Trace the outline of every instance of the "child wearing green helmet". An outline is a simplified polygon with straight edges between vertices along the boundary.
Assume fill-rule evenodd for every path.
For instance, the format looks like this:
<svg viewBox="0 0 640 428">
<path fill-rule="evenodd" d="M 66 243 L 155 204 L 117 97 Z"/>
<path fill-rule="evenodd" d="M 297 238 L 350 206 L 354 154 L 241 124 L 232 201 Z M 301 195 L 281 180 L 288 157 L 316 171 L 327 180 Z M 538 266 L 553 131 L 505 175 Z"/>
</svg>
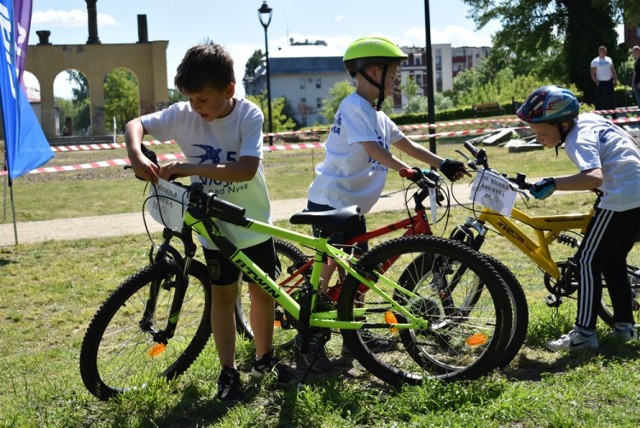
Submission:
<svg viewBox="0 0 640 428">
<path fill-rule="evenodd" d="M 345 68 L 355 80 L 355 91 L 342 101 L 336 113 L 325 146 L 325 158 L 316 168 L 316 176 L 309 188 L 307 210 L 312 211 L 322 211 L 358 205 L 363 215 L 361 223 L 357 227 L 331 239 L 331 243 L 338 244 L 367 231 L 364 214 L 368 213 L 379 198 L 385 184 L 388 169 L 399 171 L 404 168 L 411 168 L 408 164 L 394 156 L 390 150 L 391 145 L 404 152 L 413 158 L 430 166 L 439 168 L 447 178 L 454 181 L 468 174 L 462 162 L 442 158 L 406 137 L 402 132 L 380 108 L 384 98 L 390 96 L 400 63 L 408 56 L 397 46 L 385 38 L 369 36 L 358 39 L 347 48 L 343 60 Z M 309 352 L 301 355 L 298 364 L 319 372 L 331 370 L 331 362 L 327 359 L 320 334 L 316 340 L 311 340 Z M 321 290 L 326 293 L 334 266 L 328 264 L 323 271 Z M 366 243 L 361 247 L 366 250 Z"/>
</svg>

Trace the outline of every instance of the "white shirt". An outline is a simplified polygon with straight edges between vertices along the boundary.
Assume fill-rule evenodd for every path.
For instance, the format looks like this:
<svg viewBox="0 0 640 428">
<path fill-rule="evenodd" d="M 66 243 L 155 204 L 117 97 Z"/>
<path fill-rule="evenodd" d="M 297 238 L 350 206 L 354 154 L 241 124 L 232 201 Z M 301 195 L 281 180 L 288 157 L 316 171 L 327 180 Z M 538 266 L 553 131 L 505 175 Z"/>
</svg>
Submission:
<svg viewBox="0 0 640 428">
<path fill-rule="evenodd" d="M 403 138 L 403 134 L 384 112 L 375 110 L 369 102 L 356 93 L 352 93 L 342 101 L 334 118 L 325 147 L 325 160 L 316 166 L 316 177 L 308 190 L 308 199 L 316 204 L 328 205 L 334 208 L 341 208 L 352 205 L 358 205 L 363 213 L 369 212 L 381 195 L 386 180 L 387 168 L 369 157 L 361 143 L 368 141 L 376 142 L 388 151 L 391 145 Z"/>
<path fill-rule="evenodd" d="M 263 136 L 262 132 L 263 116 L 261 111 L 256 105 L 245 99 L 236 99 L 235 107 L 228 116 L 208 122 L 202 119 L 190 106 L 188 102 L 175 103 L 164 110 L 143 116 L 141 120 L 146 131 L 156 138 L 163 140 L 175 140 L 189 163 L 202 164 L 216 164 L 237 161 L 242 155 L 263 159 Z M 252 180 L 245 182 L 223 182 L 201 177 L 191 177 L 191 182 L 204 182 L 206 191 L 216 193 L 220 198 L 245 208 L 247 217 L 264 222 L 271 223 L 270 204 L 262 162 L 260 162 L 258 170 Z M 217 224 L 226 236 L 241 249 L 256 245 L 267 240 L 269 236 L 250 231 L 219 220 Z M 206 239 L 200 238 L 202 245 L 207 248 L 216 249 Z"/>
<path fill-rule="evenodd" d="M 596 79 L 599 81 L 610 81 L 613 77 L 611 69 L 613 66 L 613 62 L 611 58 L 606 55 L 603 59 L 599 56 L 591 61 L 591 68 L 596 68 Z"/>
<path fill-rule="evenodd" d="M 614 211 L 624 211 L 640 207 L 640 151 L 632 138 L 624 130 L 596 114 L 590 113 L 580 114 L 577 125 L 569 133 L 565 142 L 565 150 L 567 154 L 580 171 L 601 167 L 603 175 L 603 182 L 600 188 L 603 194 L 599 207 Z"/>
</svg>

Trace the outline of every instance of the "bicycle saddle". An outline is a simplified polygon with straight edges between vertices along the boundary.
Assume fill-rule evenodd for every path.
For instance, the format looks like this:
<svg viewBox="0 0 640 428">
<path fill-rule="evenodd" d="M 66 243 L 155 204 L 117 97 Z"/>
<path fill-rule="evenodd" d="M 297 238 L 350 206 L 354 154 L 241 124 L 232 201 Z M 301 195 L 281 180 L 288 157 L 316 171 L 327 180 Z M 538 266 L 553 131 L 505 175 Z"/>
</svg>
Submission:
<svg viewBox="0 0 640 428">
<path fill-rule="evenodd" d="M 353 205 L 348 207 L 325 211 L 314 211 L 316 212 L 305 211 L 294 214 L 289 220 L 291 224 L 301 224 L 314 225 L 321 229 L 324 233 L 331 234 L 339 233 L 354 227 L 360 219 L 360 207 Z"/>
</svg>

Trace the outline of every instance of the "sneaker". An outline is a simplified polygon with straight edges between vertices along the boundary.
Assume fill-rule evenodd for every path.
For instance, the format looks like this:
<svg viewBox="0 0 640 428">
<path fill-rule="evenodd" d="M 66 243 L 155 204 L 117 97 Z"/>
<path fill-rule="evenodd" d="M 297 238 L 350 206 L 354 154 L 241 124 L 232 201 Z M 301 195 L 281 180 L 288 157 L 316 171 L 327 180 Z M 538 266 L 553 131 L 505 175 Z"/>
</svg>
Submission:
<svg viewBox="0 0 640 428">
<path fill-rule="evenodd" d="M 259 360 L 254 361 L 254 362 L 251 374 L 253 378 L 259 379 L 272 372 L 276 373 L 278 382 L 284 384 L 288 383 L 293 380 L 298 380 L 295 372 L 292 368 L 280 363 L 278 359 L 273 354 L 273 350 L 271 350 Z"/>
<path fill-rule="evenodd" d="M 218 384 L 217 399 L 228 401 L 235 400 L 239 400 L 242 396 L 242 392 L 240 388 L 240 377 L 238 371 L 234 368 L 224 366 L 218 378 Z"/>
<path fill-rule="evenodd" d="M 617 339 L 626 342 L 637 339 L 637 333 L 632 323 L 617 323 L 614 325 L 613 336 Z"/>
<path fill-rule="evenodd" d="M 554 351 L 565 350 L 574 351 L 586 349 L 597 349 L 599 345 L 595 332 L 591 332 L 590 334 L 585 334 L 580 331 L 575 326 L 569 333 L 562 335 L 559 339 L 550 341 L 546 345 L 547 349 Z"/>
<path fill-rule="evenodd" d="M 315 334 L 311 334 L 308 352 L 304 353 L 300 352 L 297 363 L 299 369 L 307 370 L 310 368 L 310 372 L 323 373 L 331 371 L 333 366 L 326 353 L 324 346 L 323 333 L 317 333 Z M 300 350 L 300 346 L 301 336 L 296 336 L 296 344 Z"/>
</svg>

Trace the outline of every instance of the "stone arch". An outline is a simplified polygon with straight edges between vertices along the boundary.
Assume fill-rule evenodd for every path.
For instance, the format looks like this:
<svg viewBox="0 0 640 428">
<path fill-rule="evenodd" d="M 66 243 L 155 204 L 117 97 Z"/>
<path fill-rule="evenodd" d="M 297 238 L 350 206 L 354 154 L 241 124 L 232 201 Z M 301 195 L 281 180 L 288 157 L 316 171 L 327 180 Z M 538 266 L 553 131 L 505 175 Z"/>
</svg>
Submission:
<svg viewBox="0 0 640 428">
<path fill-rule="evenodd" d="M 165 106 L 168 101 L 168 95 L 166 65 L 166 49 L 169 41 L 159 41 L 121 44 L 54 45 L 49 43 L 48 38 L 37 45 L 28 46 L 26 66 L 39 80 L 41 87 L 41 125 L 46 136 L 51 139 L 56 136 L 53 84 L 55 77 L 61 72 L 68 69 L 80 70 L 87 76 L 91 90 L 91 124 L 93 135 L 107 135 L 104 107 L 104 94 L 102 82 L 110 70 L 119 66 L 129 69 L 138 78 L 139 88 L 140 113 L 145 114 L 155 111 Z"/>
</svg>

